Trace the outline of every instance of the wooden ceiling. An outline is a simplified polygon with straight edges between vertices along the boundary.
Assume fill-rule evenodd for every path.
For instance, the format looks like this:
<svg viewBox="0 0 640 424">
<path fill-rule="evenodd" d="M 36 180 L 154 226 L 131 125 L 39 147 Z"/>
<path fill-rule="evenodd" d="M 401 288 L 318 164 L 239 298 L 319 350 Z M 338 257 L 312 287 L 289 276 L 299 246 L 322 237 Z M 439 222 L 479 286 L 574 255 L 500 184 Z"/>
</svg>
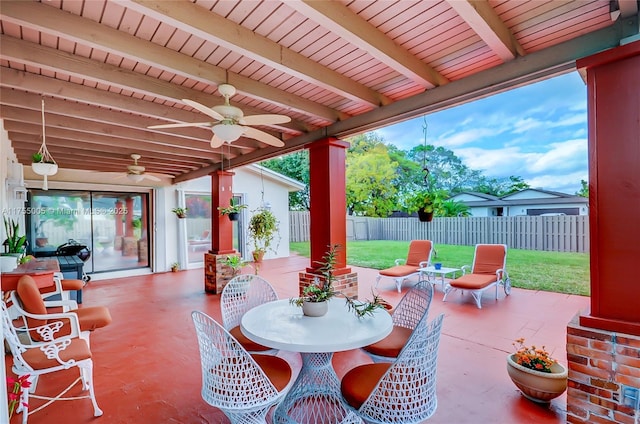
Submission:
<svg viewBox="0 0 640 424">
<path fill-rule="evenodd" d="M 220 168 L 223 157 L 225 169 L 294 151 L 326 136 L 345 137 L 418 116 L 575 69 L 575 59 L 618 45 L 621 39 L 638 33 L 638 0 L 445 0 L 399 1 L 338 0 L 334 1 L 138 0 L 96 0 L 4 1 L 0 4 L 0 115 L 20 164 L 29 165 L 42 140 L 41 99 L 45 100 L 46 144 L 61 168 L 124 173 L 133 153 L 142 154 L 140 162 L 148 172 L 170 175 L 176 183 L 201 176 Z M 291 123 L 260 128 L 285 141 L 285 148 L 275 148 L 246 137 L 217 149 L 210 148 L 211 129 L 202 127 L 150 130 L 149 125 L 185 122 L 207 122 L 209 118 L 181 102 L 184 97 L 211 106 L 223 104 L 216 86 L 227 81 L 239 90 L 230 102 L 248 114 L 276 113 L 291 116 Z"/>
</svg>

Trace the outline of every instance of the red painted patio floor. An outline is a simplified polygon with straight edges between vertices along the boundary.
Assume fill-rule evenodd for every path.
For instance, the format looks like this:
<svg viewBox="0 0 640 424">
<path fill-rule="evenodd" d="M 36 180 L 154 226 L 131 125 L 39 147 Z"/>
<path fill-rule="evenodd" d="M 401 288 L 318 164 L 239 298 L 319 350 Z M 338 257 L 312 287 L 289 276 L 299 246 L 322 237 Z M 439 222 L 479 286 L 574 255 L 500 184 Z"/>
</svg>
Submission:
<svg viewBox="0 0 640 424">
<path fill-rule="evenodd" d="M 96 331 L 91 336 L 96 397 L 105 415 L 94 419 L 90 401 L 58 402 L 29 416 L 30 424 L 73 423 L 228 423 L 223 414 L 203 401 L 200 395 L 201 374 L 197 344 L 190 313 L 200 309 L 220 321 L 219 295 L 204 294 L 203 269 L 185 271 L 90 282 L 84 292 L 82 307 L 100 305 L 109 307 L 114 321 L 110 326 Z M 437 384 L 438 408 L 429 423 L 565 423 L 566 394 L 546 405 L 538 405 L 524 398 L 509 379 L 506 370 L 506 354 L 513 352 L 512 341 L 524 336 L 528 343 L 546 346 L 559 361 L 566 364 L 566 325 L 574 315 L 588 307 L 588 297 L 514 289 L 508 298 L 501 290 L 497 302 L 490 293 L 484 293 L 482 310 L 477 308 L 469 295 L 452 294 L 447 303 L 443 302 L 439 284 L 430 309 L 430 316 L 445 313 L 439 352 Z M 310 264 L 307 258 L 293 257 L 266 261 L 258 272 L 275 286 L 281 299 L 297 295 L 298 273 Z M 336 353 L 333 364 L 339 377 L 355 365 L 369 361 L 367 356 L 358 351 Z M 370 297 L 376 274 L 375 270 L 353 267 L 358 272 L 360 299 Z M 67 380 L 71 381 L 78 375 L 71 371 L 41 379 L 38 389 L 51 392 Z M 382 279 L 378 291 L 389 303 L 396 304 L 402 295 L 397 293 L 392 280 Z M 297 368 L 301 367 L 298 355 L 290 353 L 280 353 Z M 17 423 L 22 417 L 16 414 L 10 422 Z M 11 356 L 6 356 L 5 365 L 10 366 Z M 38 401 L 32 401 L 32 409 L 38 406 Z"/>
</svg>

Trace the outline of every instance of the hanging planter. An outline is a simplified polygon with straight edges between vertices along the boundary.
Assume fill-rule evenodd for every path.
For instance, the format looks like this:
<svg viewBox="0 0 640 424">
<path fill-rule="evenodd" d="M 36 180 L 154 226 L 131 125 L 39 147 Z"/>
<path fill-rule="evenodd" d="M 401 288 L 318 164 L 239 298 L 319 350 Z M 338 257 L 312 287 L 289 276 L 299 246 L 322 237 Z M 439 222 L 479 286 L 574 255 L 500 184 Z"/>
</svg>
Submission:
<svg viewBox="0 0 640 424">
<path fill-rule="evenodd" d="M 172 209 L 172 212 L 176 214 L 177 218 L 181 219 L 186 218 L 187 214 L 188 208 L 185 208 L 177 207 Z"/>
<path fill-rule="evenodd" d="M 49 152 L 46 145 L 45 123 L 44 106 L 44 99 L 42 99 L 42 106 L 41 110 L 42 120 L 42 144 L 38 152 L 34 153 L 32 156 L 32 169 L 34 173 L 44 176 L 43 183 L 43 190 L 48 190 L 48 182 L 47 177 L 57 174 L 58 166 L 57 164 Z"/>
<path fill-rule="evenodd" d="M 420 222 L 431 222 L 433 218 L 433 211 L 429 212 L 427 212 L 423 209 L 419 209 L 421 210 L 418 210 L 418 217 Z"/>
</svg>

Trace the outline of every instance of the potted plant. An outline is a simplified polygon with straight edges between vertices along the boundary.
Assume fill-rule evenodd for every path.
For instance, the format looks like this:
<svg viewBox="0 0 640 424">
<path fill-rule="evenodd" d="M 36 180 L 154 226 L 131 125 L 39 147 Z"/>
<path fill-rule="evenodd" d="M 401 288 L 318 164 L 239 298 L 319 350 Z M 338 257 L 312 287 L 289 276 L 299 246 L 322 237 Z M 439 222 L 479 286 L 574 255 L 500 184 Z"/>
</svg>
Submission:
<svg viewBox="0 0 640 424">
<path fill-rule="evenodd" d="M 251 217 L 248 228 L 249 232 L 249 237 L 252 241 L 254 249 L 253 254 L 254 261 L 258 263 L 262 261 L 263 256 L 270 247 L 273 240 L 278 232 L 279 224 L 274 214 L 269 210 L 264 208 L 259 210 Z"/>
<path fill-rule="evenodd" d="M 55 175 L 58 169 L 58 165 L 54 162 L 52 157 L 39 151 L 32 155 L 32 171 L 39 175 L 48 176 Z"/>
<path fill-rule="evenodd" d="M 323 277 L 322 281 L 316 277 L 313 283 L 305 287 L 301 297 L 290 299 L 290 303 L 302 307 L 303 314 L 307 316 L 322 316 L 327 313 L 328 309 L 327 301 L 339 293 L 333 290 L 332 284 L 335 279 L 334 273 L 337 256 L 338 245 L 332 245 L 323 257 L 323 262 L 318 262 L 320 266 L 319 270 Z"/>
<path fill-rule="evenodd" d="M 313 283 L 304 288 L 301 297 L 289 299 L 291 304 L 302 307 L 303 314 L 307 316 L 316 317 L 325 315 L 328 310 L 328 300 L 339 295 L 343 295 L 347 302 L 348 308 L 352 311 L 359 317 L 363 317 L 368 314 L 372 314 L 377 308 L 385 308 L 387 302 L 377 295 L 374 295 L 373 301 L 359 302 L 333 289 L 333 283 L 335 280 L 335 267 L 339 245 L 331 245 L 323 257 L 323 262 L 317 262 L 320 266 L 319 270 L 322 276 L 322 280 L 316 277 Z"/>
<path fill-rule="evenodd" d="M 240 212 L 248 206 L 241 204 L 237 204 L 233 197 L 230 200 L 230 206 L 225 208 L 221 207 L 217 207 L 221 215 L 227 215 L 231 221 L 237 221 L 239 216 Z"/>
<path fill-rule="evenodd" d="M 2 271 L 11 271 L 16 268 L 18 262 L 23 255 L 26 249 L 26 235 L 19 235 L 19 224 L 15 221 L 4 216 L 4 226 L 7 239 L 2 243 L 5 250 L 2 254 Z"/>
<path fill-rule="evenodd" d="M 432 220 L 434 212 L 434 197 L 433 193 L 426 189 L 424 189 L 415 192 L 412 196 L 407 199 L 407 211 L 410 213 L 417 212 L 420 222 L 429 222 Z"/>
<path fill-rule="evenodd" d="M 179 263 L 177 262 L 175 262 L 171 264 L 171 270 L 172 272 L 176 272 L 179 271 L 180 267 Z"/>
<path fill-rule="evenodd" d="M 441 211 L 443 200 L 446 196 L 446 193 L 442 190 L 432 190 L 425 188 L 415 192 L 407 199 L 406 204 L 407 211 L 410 213 L 417 212 L 419 220 L 422 222 L 430 222 L 436 212 L 440 213 Z"/>
<path fill-rule="evenodd" d="M 232 278 L 238 275 L 244 266 L 248 265 L 248 262 L 243 260 L 239 255 L 227 255 L 223 261 L 225 265 L 231 268 L 232 272 Z"/>
<path fill-rule="evenodd" d="M 512 354 L 507 357 L 507 368 L 509 376 L 525 397 L 535 402 L 542 403 L 547 403 L 559 396 L 567 389 L 568 369 L 551 357 L 549 353 L 545 350 L 545 345 L 540 350 L 533 345 L 529 347 L 524 345 L 524 339 L 522 338 L 515 341 L 514 346 L 517 350 L 516 353 Z"/>
<path fill-rule="evenodd" d="M 176 215 L 179 219 L 186 218 L 187 214 L 188 208 L 176 207 L 175 209 L 174 207 L 171 211 L 176 214 Z"/>
</svg>

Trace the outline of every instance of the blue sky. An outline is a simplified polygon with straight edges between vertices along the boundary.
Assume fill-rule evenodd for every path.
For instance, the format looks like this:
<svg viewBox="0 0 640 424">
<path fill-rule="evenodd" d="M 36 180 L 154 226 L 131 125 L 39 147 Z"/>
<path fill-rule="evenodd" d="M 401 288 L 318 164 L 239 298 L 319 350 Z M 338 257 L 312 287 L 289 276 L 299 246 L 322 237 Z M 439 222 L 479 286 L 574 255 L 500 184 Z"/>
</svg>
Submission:
<svg viewBox="0 0 640 424">
<path fill-rule="evenodd" d="M 427 143 L 452 150 L 469 168 L 479 170 L 488 177 L 521 176 L 531 187 L 573 194 L 580 189 L 580 179 L 588 180 L 586 87 L 577 71 L 425 116 L 428 126 Z M 386 143 L 393 144 L 404 151 L 424 142 L 423 124 L 425 120 L 421 117 L 377 130 Z"/>
</svg>

